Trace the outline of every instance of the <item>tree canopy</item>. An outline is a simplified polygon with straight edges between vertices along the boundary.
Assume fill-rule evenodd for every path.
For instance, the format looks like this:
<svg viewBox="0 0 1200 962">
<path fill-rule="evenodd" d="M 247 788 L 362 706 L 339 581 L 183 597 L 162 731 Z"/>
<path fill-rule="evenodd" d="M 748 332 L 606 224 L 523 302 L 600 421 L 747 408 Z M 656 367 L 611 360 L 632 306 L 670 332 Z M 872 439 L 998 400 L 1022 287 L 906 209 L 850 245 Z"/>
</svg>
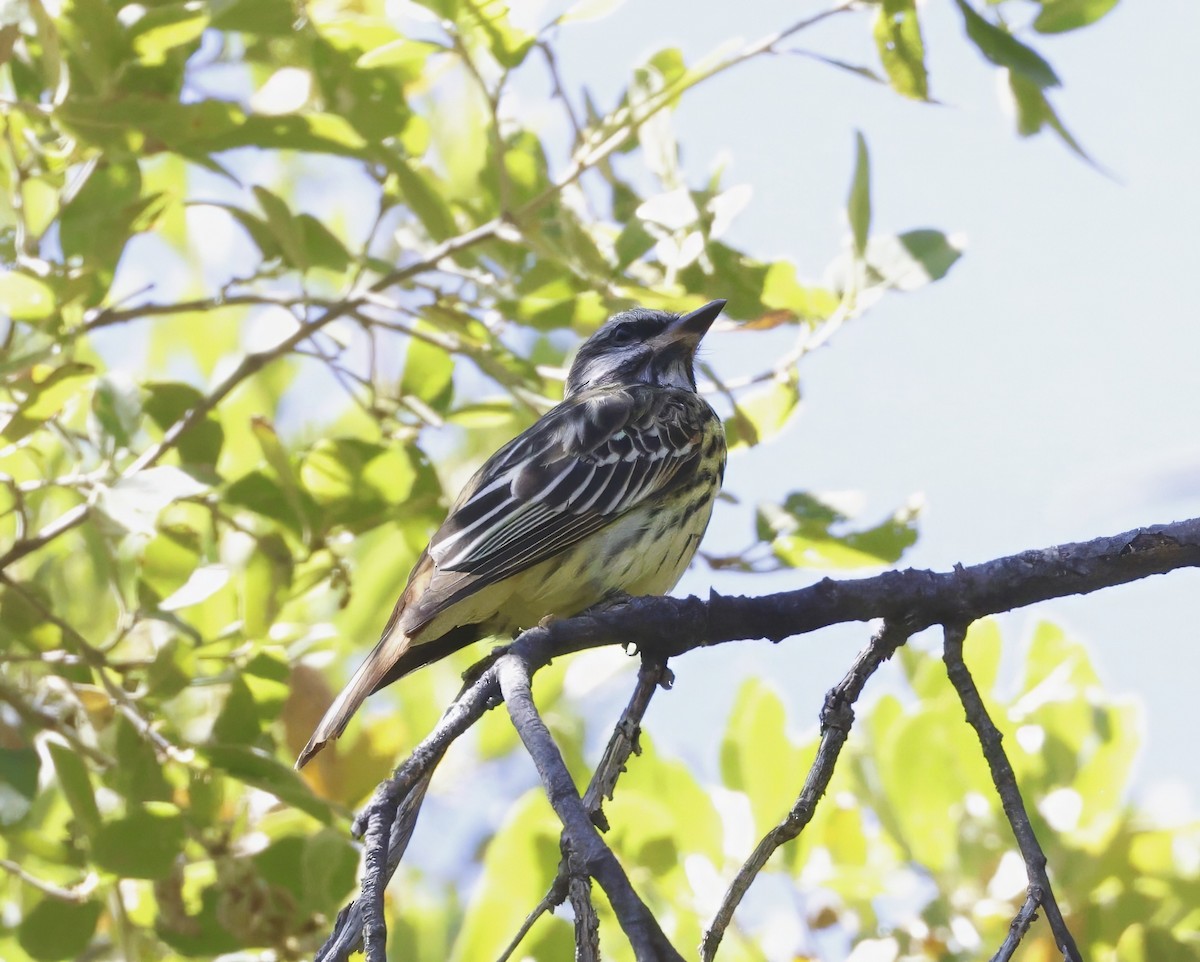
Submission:
<svg viewBox="0 0 1200 962">
<path fill-rule="evenodd" d="M 728 377 L 716 356 L 701 371 L 734 451 L 769 443 L 800 407 L 800 362 L 884 297 L 944 279 L 963 252 L 953 235 L 921 223 L 895 235 L 873 230 L 869 130 L 848 145 L 845 180 L 821 187 L 846 214 L 847 241 L 815 267 L 734 245 L 728 231 L 751 192 L 680 149 L 671 115 L 693 90 L 750 61 L 793 50 L 801 34 L 831 17 L 857 20 L 865 63 L 806 52 L 907 99 L 931 100 L 918 6 L 911 0 L 838 3 L 689 63 L 669 44 L 647 58 L 609 102 L 567 83 L 555 54 L 559 37 L 609 13 L 604 0 L 540 8 L 461 0 L 396 5 L 380 2 L 29 0 L 8 5 L 0 31 L 0 419 L 0 905 L 0 956 L 8 960 L 211 958 L 239 951 L 295 959 L 315 952 L 360 877 L 349 817 L 391 767 L 434 725 L 479 651 L 462 653 L 376 700 L 344 740 L 298 777 L 290 764 L 332 696 L 332 685 L 376 635 L 406 574 L 470 469 L 561 398 L 564 359 L 606 316 L 634 304 L 680 311 L 723 296 L 733 323 L 719 336 L 766 357 L 752 375 Z M 801 893 L 791 911 L 749 906 L 721 958 L 976 959 L 1002 942 L 1027 886 L 984 762 L 935 658 L 901 648 L 905 688 L 867 706 L 811 825 L 769 865 L 760 885 Z M 1001 637 L 983 622 L 968 637 L 969 667 L 1003 733 L 1077 939 L 1090 959 L 1198 958 L 1195 832 L 1157 828 L 1124 800 L 1138 738 L 1137 707 L 1104 694 L 1084 648 L 1050 623 L 1039 628 L 1016 691 L 997 689 Z M 644 736 L 606 811 L 610 842 L 675 946 L 694 946 L 752 842 L 786 815 L 819 743 L 768 684 L 747 682 L 718 731 L 716 786 Z M 561 829 L 540 788 L 527 788 L 513 726 L 489 715 L 445 767 L 463 801 L 435 794 L 427 861 L 400 869 L 388 914 L 393 959 L 497 959 L 554 878 Z M 748 573 L 785 569 L 844 571 L 895 564 L 918 536 L 917 510 L 906 505 L 872 526 L 809 491 L 786 492 L 759 507 L 742 551 L 703 558 L 711 567 Z M 1049 99 L 1061 81 L 1037 48 L 1040 35 L 1082 28 L 1108 13 L 1116 0 L 1044 0 L 1019 32 L 1014 3 L 957 3 L 966 43 L 1001 73 L 1021 137 L 1045 131 L 1088 162 Z M 563 658 L 537 675 L 536 699 L 577 783 L 586 782 L 611 719 Z M 518 951 L 536 959 L 570 956 L 572 926 L 555 915 L 535 924 Z M 608 904 L 597 904 L 604 953 L 629 959 Z M 1055 958 L 1049 934 L 1033 931 L 1020 958 Z M 770 96 L 789 96 L 783 64 Z"/>
</svg>

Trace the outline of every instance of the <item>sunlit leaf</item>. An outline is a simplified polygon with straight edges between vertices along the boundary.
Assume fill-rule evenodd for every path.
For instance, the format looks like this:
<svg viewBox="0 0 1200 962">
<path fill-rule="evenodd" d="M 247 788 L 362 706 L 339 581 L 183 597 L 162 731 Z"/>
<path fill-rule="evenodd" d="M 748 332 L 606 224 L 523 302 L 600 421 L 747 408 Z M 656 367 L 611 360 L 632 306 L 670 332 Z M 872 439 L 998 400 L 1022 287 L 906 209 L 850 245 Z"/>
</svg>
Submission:
<svg viewBox="0 0 1200 962">
<path fill-rule="evenodd" d="M 855 250 L 860 256 L 865 252 L 871 221 L 870 173 L 868 149 L 865 139 L 861 132 L 856 132 L 856 151 L 854 168 L 849 196 L 847 202 L 847 214 L 853 235 Z"/>
<path fill-rule="evenodd" d="M 1119 0 L 1045 0 L 1033 24 L 1034 29 L 1042 33 L 1060 33 L 1080 28 L 1096 22 L 1108 14 L 1116 5 Z"/>
<path fill-rule="evenodd" d="M 66 746 L 56 741 L 49 741 L 48 748 L 58 780 L 75 816 L 89 836 L 99 828 L 100 817 L 90 776 L 85 763 L 81 756 Z"/>
<path fill-rule="evenodd" d="M 985 57 L 995 65 L 1006 68 L 1042 89 L 1059 86 L 1060 81 L 1050 64 L 1032 49 L 1017 39 L 1006 30 L 990 22 L 973 9 L 965 0 L 955 0 L 963 17 L 967 35 Z"/>
<path fill-rule="evenodd" d="M 15 320 L 36 320 L 47 317 L 52 314 L 55 308 L 55 299 L 53 291 L 46 283 L 28 274 L 17 271 L 7 270 L 0 273 L 0 304 L 4 305 L 5 312 Z"/>
<path fill-rule="evenodd" d="M 897 92 L 914 99 L 923 100 L 928 99 L 928 79 L 924 59 L 924 47 L 915 0 L 883 0 L 876 15 L 874 29 L 876 43 L 881 62 L 892 86 Z"/>
<path fill-rule="evenodd" d="M 121 479 L 114 485 L 101 491 L 96 503 L 99 510 L 116 525 L 131 533 L 151 535 L 156 531 L 158 515 L 167 505 L 181 498 L 193 497 L 208 491 L 208 486 L 178 468 L 167 466 L 158 466 Z"/>
<path fill-rule="evenodd" d="M 1018 134 L 1027 137 L 1039 132 L 1045 127 L 1050 127 L 1073 152 L 1088 163 L 1095 163 L 1065 126 L 1049 102 L 1041 87 L 1018 72 L 1011 71 L 1007 79 L 1016 109 Z"/>
<path fill-rule="evenodd" d="M 6 828 L 20 821 L 28 812 L 36 795 L 40 762 L 38 753 L 31 748 L 18 748 L 0 747 L 0 827 Z"/>
<path fill-rule="evenodd" d="M 166 877 L 170 873 L 175 860 L 181 850 L 184 839 L 183 821 L 178 808 L 165 802 L 148 802 L 140 807 L 134 807 L 123 817 L 103 822 L 92 840 L 92 854 L 98 866 L 121 877 L 154 879 Z"/>
<path fill-rule="evenodd" d="M 72 959 L 84 953 L 92 938 L 102 911 L 102 903 L 92 900 L 77 904 L 46 897 L 24 915 L 17 929 L 17 935 L 20 947 L 33 958 L 47 962 L 64 959 Z"/>
<path fill-rule="evenodd" d="M 776 380 L 741 397 L 733 414 L 727 421 L 725 427 L 730 452 L 744 447 L 751 447 L 768 441 L 781 431 L 799 405 L 800 396 L 798 383 L 791 377 L 781 380 Z"/>
<path fill-rule="evenodd" d="M 242 782 L 273 794 L 282 801 L 322 821 L 329 821 L 330 811 L 326 803 L 314 796 L 294 771 L 260 749 L 237 745 L 210 745 L 198 751 L 210 764 Z"/>
</svg>

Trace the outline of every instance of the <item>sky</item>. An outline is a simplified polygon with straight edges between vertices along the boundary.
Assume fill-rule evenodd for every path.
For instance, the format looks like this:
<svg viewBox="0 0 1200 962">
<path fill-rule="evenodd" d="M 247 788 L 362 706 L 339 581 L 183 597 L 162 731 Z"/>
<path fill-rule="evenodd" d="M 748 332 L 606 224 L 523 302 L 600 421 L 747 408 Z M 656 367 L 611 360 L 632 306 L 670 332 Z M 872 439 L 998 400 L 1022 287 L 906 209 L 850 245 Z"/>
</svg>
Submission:
<svg viewBox="0 0 1200 962">
<path fill-rule="evenodd" d="M 1056 37 L 1027 36 L 1064 79 L 1051 103 L 1097 164 L 1089 167 L 1050 134 L 1019 140 L 1002 102 L 998 73 L 969 47 L 952 4 L 921 7 L 934 106 L 907 102 L 886 89 L 803 57 L 763 58 L 711 81 L 684 96 L 675 120 L 692 186 L 700 186 L 717 157 L 730 159 L 725 183 L 750 183 L 754 197 L 731 231 L 731 241 L 765 257 L 790 257 L 806 277 L 818 279 L 847 234 L 840 206 L 849 183 L 855 130 L 863 130 L 871 149 L 874 228 L 883 232 L 930 226 L 966 235 L 968 251 L 946 280 L 914 293 L 889 297 L 802 363 L 803 410 L 773 444 L 731 460 L 726 483 L 746 499 L 780 500 L 793 490 L 862 492 L 864 520 L 878 521 L 918 493 L 925 499 L 918 542 L 900 564 L 944 570 L 1025 550 L 1200 515 L 1200 398 L 1196 389 L 1200 328 L 1193 301 L 1200 236 L 1200 199 L 1193 182 L 1200 163 L 1200 76 L 1192 67 L 1200 5 L 1174 0 L 1148 6 L 1127 1 L 1097 25 Z M 1188 747 L 1199 724 L 1200 632 L 1193 609 L 1200 585 L 1195 571 L 1183 571 L 1080 598 L 1059 600 L 1001 617 L 1010 669 L 1037 620 L 1052 619 L 1089 645 L 1108 690 L 1143 701 L 1147 741 L 1134 778 L 1138 798 L 1174 811 L 1194 810 L 1200 793 L 1200 762 Z M 706 767 L 714 765 L 713 733 L 697 723 L 731 705 L 739 678 L 758 672 L 779 680 L 792 718 L 814 720 L 823 696 L 868 637 L 865 626 L 847 626 L 781 644 L 739 644 L 681 659 L 677 689 L 653 707 L 648 726 L 667 747 Z M 754 39 L 821 7 L 783 2 L 705 5 L 703 17 L 685 0 L 626 4 L 607 19 L 563 32 L 559 58 L 570 83 L 586 83 L 608 104 L 634 66 L 662 46 L 679 45 L 690 62 L 733 35 Z M 810 583 L 816 575 L 801 571 L 752 579 L 693 567 L 675 593 L 761 593 Z M 823 24 L 798 38 L 804 46 L 860 63 L 870 61 L 869 37 L 861 16 Z M 761 341 L 732 333 L 714 336 L 710 350 L 723 377 L 761 358 Z M 706 547 L 737 549 L 750 537 L 746 513 L 727 508 L 715 518 Z M 871 687 L 878 693 L 896 684 L 889 665 Z"/>
</svg>

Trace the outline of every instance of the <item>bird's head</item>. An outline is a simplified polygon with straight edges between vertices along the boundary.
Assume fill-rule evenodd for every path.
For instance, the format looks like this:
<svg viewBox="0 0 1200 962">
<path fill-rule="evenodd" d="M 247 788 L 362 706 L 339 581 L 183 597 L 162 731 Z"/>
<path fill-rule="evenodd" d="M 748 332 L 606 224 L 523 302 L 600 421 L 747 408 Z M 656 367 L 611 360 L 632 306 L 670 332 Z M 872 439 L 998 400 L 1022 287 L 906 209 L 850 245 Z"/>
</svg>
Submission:
<svg viewBox="0 0 1200 962">
<path fill-rule="evenodd" d="M 572 364 L 566 383 L 565 394 L 568 398 L 584 391 L 607 385 L 624 385 L 642 383 L 695 391 L 694 363 L 697 346 L 725 305 L 725 300 L 715 300 L 688 314 L 681 315 L 670 312 L 637 308 L 615 315 L 581 346 Z"/>
</svg>

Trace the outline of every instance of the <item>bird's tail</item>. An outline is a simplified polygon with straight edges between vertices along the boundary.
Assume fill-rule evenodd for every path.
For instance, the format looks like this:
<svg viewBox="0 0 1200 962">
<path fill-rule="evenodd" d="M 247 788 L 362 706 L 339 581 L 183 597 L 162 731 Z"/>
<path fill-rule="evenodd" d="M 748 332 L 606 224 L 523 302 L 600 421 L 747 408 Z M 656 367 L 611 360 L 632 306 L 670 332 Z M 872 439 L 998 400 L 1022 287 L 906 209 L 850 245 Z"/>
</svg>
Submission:
<svg viewBox="0 0 1200 962">
<path fill-rule="evenodd" d="M 387 631 L 325 713 L 308 742 L 297 758 L 295 767 L 298 771 L 330 741 L 339 737 L 366 697 L 378 688 L 397 662 L 411 646 L 413 640 L 396 626 Z"/>
</svg>

